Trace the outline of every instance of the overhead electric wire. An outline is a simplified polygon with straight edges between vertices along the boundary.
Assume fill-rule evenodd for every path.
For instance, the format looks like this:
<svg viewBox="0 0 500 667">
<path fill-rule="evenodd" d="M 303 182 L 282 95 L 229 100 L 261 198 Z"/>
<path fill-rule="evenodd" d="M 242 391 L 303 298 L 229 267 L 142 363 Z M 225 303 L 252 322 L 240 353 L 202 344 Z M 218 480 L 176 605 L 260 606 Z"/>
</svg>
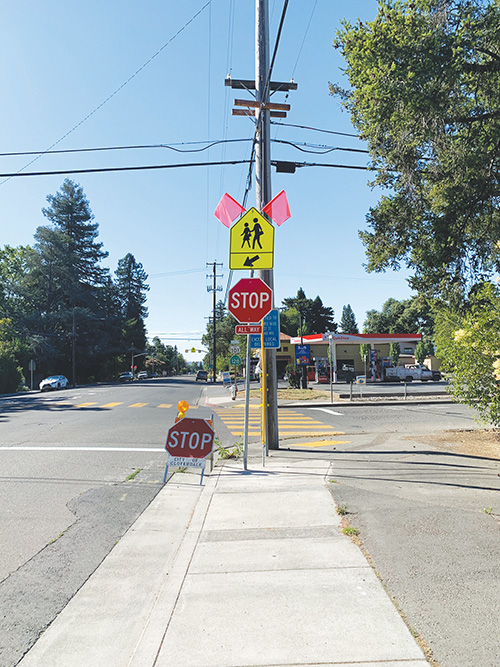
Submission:
<svg viewBox="0 0 500 667">
<path fill-rule="evenodd" d="M 99 110 L 119 92 L 143 70 L 180 34 L 211 4 L 212 0 L 208 0 L 199 11 L 180 28 L 177 32 L 122 84 L 102 102 L 88 114 L 78 123 L 55 142 L 49 146 L 48 151 L 61 142 L 91 117 Z M 22 171 L 39 159 L 43 153 L 42 153 L 29 162 L 20 169 L 18 173 Z M 0 182 L 0 186 L 7 181 Z M 5 179 L 7 180 L 13 176 L 10 176 Z"/>
<path fill-rule="evenodd" d="M 351 137 L 360 139 L 359 135 L 354 134 L 322 129 L 314 127 L 296 124 L 280 122 L 281 121 L 276 121 L 270 120 L 271 124 L 278 125 L 293 127 L 315 131 L 342 136 Z"/>
<path fill-rule="evenodd" d="M 66 149 L 50 151 L 31 151 L 0 153 L 0 157 L 13 157 L 27 155 L 49 155 L 81 153 L 132 150 L 139 149 L 143 150 L 150 149 L 165 148 L 180 153 L 196 153 L 203 152 L 219 144 L 238 143 L 253 141 L 252 137 L 247 138 L 214 140 L 210 142 L 203 141 L 189 142 L 183 142 L 175 144 L 157 144 L 137 145 Z M 368 150 L 317 144 L 310 144 L 306 142 L 298 142 L 270 138 L 271 143 L 283 143 L 294 147 L 301 151 L 320 154 L 336 151 L 340 151 L 364 153 L 369 154 Z M 190 149 L 181 149 L 175 146 L 184 145 L 203 144 L 208 144 L 202 148 Z M 306 150 L 302 147 L 310 148 L 315 150 Z"/>
<path fill-rule="evenodd" d="M 209 166 L 219 166 L 223 164 L 245 164 L 249 162 L 248 160 L 231 160 L 229 161 L 222 161 L 191 163 L 186 163 L 162 165 L 151 165 L 137 166 L 115 167 L 76 169 L 70 169 L 35 172 L 17 172 L 4 174 L 0 173 L 0 178 L 6 178 L 55 175 L 91 173 L 118 172 L 163 169 L 192 167 Z"/>
<path fill-rule="evenodd" d="M 223 143 L 229 143 L 246 142 L 252 140 L 247 138 L 239 139 L 228 139 L 209 141 L 180 142 L 171 144 L 157 144 L 133 145 L 86 148 L 33 151 L 15 152 L 0 153 L 0 157 L 7 157 L 29 155 L 39 155 L 87 152 L 91 152 L 123 150 L 146 149 L 165 148 L 181 153 L 191 153 L 202 152 L 216 145 Z M 174 147 L 178 146 L 197 145 L 198 144 L 207 144 L 205 147 L 197 149 L 180 149 Z"/>
<path fill-rule="evenodd" d="M 293 163 L 297 168 L 306 167 L 322 167 L 341 168 L 357 170 L 363 170 L 374 171 L 377 169 L 373 167 L 364 166 L 348 165 L 338 164 L 316 163 L 299 163 L 295 162 L 297 163 Z M 278 161 L 275 160 L 270 162 L 275 166 Z"/>
<path fill-rule="evenodd" d="M 369 154 L 369 151 L 365 149 L 360 149 L 341 147 L 335 147 L 323 145 L 318 145 L 308 144 L 305 142 L 299 144 L 299 143 L 291 141 L 275 139 L 270 139 L 274 143 L 280 143 L 292 146 L 297 149 L 301 151 L 306 153 L 319 154 L 326 154 L 335 151 L 342 151 L 360 153 Z M 317 150 L 306 150 L 306 148 L 302 148 L 302 146 L 309 148 L 313 148 Z"/>
<path fill-rule="evenodd" d="M 303 39 L 298 53 L 296 61 L 291 74 L 292 81 L 303 49 L 312 20 L 318 1 L 319 0 L 315 0 L 315 2 L 310 15 L 309 20 L 307 24 Z"/>
<path fill-rule="evenodd" d="M 280 40 L 285 17 L 289 1 L 290 0 L 285 0 L 281 16 L 276 39 L 270 64 L 264 91 L 264 99 L 266 99 L 269 91 L 270 82 Z"/>
</svg>

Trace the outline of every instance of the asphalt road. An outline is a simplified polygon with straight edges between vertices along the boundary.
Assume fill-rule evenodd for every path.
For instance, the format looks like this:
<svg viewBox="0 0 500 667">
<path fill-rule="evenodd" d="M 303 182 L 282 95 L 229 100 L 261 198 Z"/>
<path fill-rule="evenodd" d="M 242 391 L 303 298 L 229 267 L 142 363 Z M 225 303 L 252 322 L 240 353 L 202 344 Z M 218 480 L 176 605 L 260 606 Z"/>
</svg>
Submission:
<svg viewBox="0 0 500 667">
<path fill-rule="evenodd" d="M 498 493 L 500 478 L 498 461 L 479 456 L 465 456 L 435 448 L 429 436 L 444 429 L 475 428 L 474 415 L 464 407 L 451 404 L 429 405 L 416 404 L 359 406 L 354 404 L 340 406 L 302 406 L 279 410 L 281 446 L 297 457 L 327 456 L 332 462 L 332 491 L 338 504 L 347 506 L 349 521 L 361 530 L 362 540 L 379 574 L 414 629 L 424 637 L 442 667 L 486 667 L 500 664 L 498 607 L 500 603 Z M 163 447 L 167 430 L 175 418 L 177 401 L 184 399 L 192 405 L 192 416 L 209 417 L 213 410 L 204 404 L 204 393 L 213 389 L 187 378 L 146 381 L 129 385 L 111 385 L 0 399 L 1 458 L 0 493 L 0 667 L 13 667 L 160 490 L 166 458 Z M 227 446 L 240 439 L 234 415 L 242 408 L 240 400 L 214 410 L 217 437 Z M 491 515 L 482 510 L 492 507 Z"/>
<path fill-rule="evenodd" d="M 0 667 L 12 667 L 65 605 L 161 489 L 166 459 L 164 444 L 167 431 L 177 414 L 176 403 L 183 398 L 191 404 L 193 416 L 208 417 L 211 410 L 199 404 L 205 387 L 192 379 L 156 379 L 130 384 L 79 388 L 41 394 L 37 393 L 0 398 L 0 472 Z"/>
</svg>

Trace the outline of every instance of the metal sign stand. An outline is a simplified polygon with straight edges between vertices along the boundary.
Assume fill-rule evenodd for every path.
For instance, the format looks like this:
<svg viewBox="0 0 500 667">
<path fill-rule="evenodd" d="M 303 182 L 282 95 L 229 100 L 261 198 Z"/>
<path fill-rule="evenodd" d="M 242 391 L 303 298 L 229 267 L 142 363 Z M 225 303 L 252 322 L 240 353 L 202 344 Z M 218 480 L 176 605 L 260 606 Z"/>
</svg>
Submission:
<svg viewBox="0 0 500 667">
<path fill-rule="evenodd" d="M 245 385 L 245 394 L 244 417 L 244 439 L 243 462 L 243 467 L 245 471 L 248 469 L 248 433 L 249 411 L 250 378 L 251 353 L 250 342 L 251 337 L 249 333 L 247 337 L 246 364 Z"/>
<path fill-rule="evenodd" d="M 202 465 L 196 464 L 198 465 L 185 466 L 188 467 L 201 467 L 200 485 L 202 485 L 204 475 L 205 467 L 207 459 L 211 458 L 211 469 L 213 469 L 213 443 L 212 445 L 212 449 L 210 453 L 206 455 L 204 459 L 197 459 L 193 457 L 188 457 L 194 461 L 202 461 Z M 166 481 L 171 458 L 176 458 L 171 456 L 171 455 L 167 450 L 167 461 L 163 478 L 163 485 Z M 212 412 L 210 419 L 205 421 L 209 422 L 213 430 L 213 414 Z M 176 423 L 183 418 L 184 417 L 176 417 Z M 184 413 L 178 413 L 184 416 Z"/>
</svg>

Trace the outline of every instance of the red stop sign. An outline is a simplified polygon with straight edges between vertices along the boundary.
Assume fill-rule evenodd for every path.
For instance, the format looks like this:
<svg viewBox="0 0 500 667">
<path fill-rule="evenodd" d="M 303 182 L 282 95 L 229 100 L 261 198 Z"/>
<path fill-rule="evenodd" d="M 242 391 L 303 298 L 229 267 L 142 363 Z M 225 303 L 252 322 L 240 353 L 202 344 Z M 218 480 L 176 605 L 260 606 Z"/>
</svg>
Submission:
<svg viewBox="0 0 500 667">
<path fill-rule="evenodd" d="M 212 451 L 214 439 L 214 432 L 212 427 L 208 421 L 204 419 L 189 418 L 185 417 L 179 421 L 169 429 L 165 447 L 171 456 L 178 457 L 202 459 L 209 455 Z"/>
<path fill-rule="evenodd" d="M 272 309 L 272 290 L 266 283 L 259 278 L 242 278 L 235 286 L 230 289 L 229 294 L 228 308 L 230 313 L 241 323 L 253 323 L 260 322 Z"/>
</svg>

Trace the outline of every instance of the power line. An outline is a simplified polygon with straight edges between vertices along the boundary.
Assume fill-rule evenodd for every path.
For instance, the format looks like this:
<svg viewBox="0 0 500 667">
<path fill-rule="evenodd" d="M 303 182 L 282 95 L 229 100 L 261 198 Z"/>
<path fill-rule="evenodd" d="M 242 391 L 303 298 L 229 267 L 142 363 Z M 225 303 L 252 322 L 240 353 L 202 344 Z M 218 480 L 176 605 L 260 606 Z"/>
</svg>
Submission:
<svg viewBox="0 0 500 667">
<path fill-rule="evenodd" d="M 231 164 L 231 165 L 240 164 L 246 164 L 250 160 L 233 160 L 231 161 L 224 161 L 185 163 L 164 165 L 154 165 L 98 168 L 57 170 L 36 172 L 20 172 L 0 174 L 0 178 L 6 178 L 55 175 L 93 173 L 148 170 L 192 167 L 207 166 L 217 166 Z"/>
<path fill-rule="evenodd" d="M 351 137 L 360 139 L 359 135 L 348 133 L 341 132 L 322 129 L 314 127 L 296 124 L 287 123 L 276 121 L 270 120 L 271 124 L 284 126 L 295 127 L 301 129 L 305 129 L 331 134 L 342 136 Z"/>
<path fill-rule="evenodd" d="M 312 20 L 318 1 L 319 0 L 315 0 L 306 29 L 304 35 L 297 57 L 295 64 L 292 70 L 291 79 L 293 79 L 303 48 L 306 40 L 307 36 Z"/>
<path fill-rule="evenodd" d="M 0 153 L 0 157 L 5 157 L 29 155 L 45 155 L 86 152 L 112 151 L 142 149 L 150 149 L 163 148 L 175 151 L 181 153 L 191 153 L 202 152 L 218 144 L 244 142 L 250 141 L 249 137 L 239 139 L 228 139 L 209 141 L 181 142 L 170 144 L 127 145 L 123 146 L 97 147 L 87 148 L 69 149 L 30 151 Z M 200 144 L 208 144 L 202 148 L 196 149 L 181 149 L 175 147 L 182 146 L 197 145 Z"/>
<path fill-rule="evenodd" d="M 211 4 L 212 0 L 208 0 L 199 11 L 180 28 L 176 33 L 124 82 L 102 102 L 71 129 L 50 146 L 47 150 L 48 151 L 61 142 L 91 117 L 118 93 L 144 69 L 173 41 L 203 12 L 205 8 Z M 16 173 L 21 172 L 41 157 L 42 153 L 29 162 Z M 0 182 L 0 187 L 7 181 Z M 6 180 L 13 177 L 9 175 Z"/>
<path fill-rule="evenodd" d="M 375 168 L 364 166 L 347 165 L 339 164 L 315 163 L 307 163 L 293 163 L 297 168 L 304 167 L 320 167 L 341 168 L 357 170 L 365 170 L 372 171 L 376 170 Z M 271 165 L 276 166 L 276 161 L 271 161 Z"/>
<path fill-rule="evenodd" d="M 205 141 L 187 142 L 182 142 L 174 144 L 157 144 L 95 147 L 71 149 L 64 149 L 49 151 L 29 151 L 0 153 L 0 157 L 11 157 L 29 155 L 50 155 L 80 153 L 101 152 L 111 151 L 155 149 L 160 148 L 168 149 L 180 153 L 199 153 L 221 144 L 238 143 L 253 141 L 251 137 L 247 138 L 214 140 L 210 142 Z M 368 154 L 369 150 L 324 145 L 318 144 L 310 144 L 306 142 L 297 142 L 289 140 L 271 139 L 272 143 L 280 143 L 292 146 L 304 152 L 311 153 L 323 154 L 334 151 L 338 151 L 355 152 Z M 181 149 L 175 147 L 178 146 L 199 145 L 200 144 L 208 144 L 201 148 L 189 149 Z M 304 148 L 316 149 L 310 151 Z"/>
<path fill-rule="evenodd" d="M 299 143 L 291 141 L 275 139 L 270 139 L 274 143 L 280 143 L 292 146 L 293 147 L 306 153 L 319 154 L 326 154 L 335 151 L 342 151 L 369 154 L 369 151 L 365 149 L 360 149 L 341 147 L 334 147 L 330 146 L 309 144 L 306 142 Z M 317 150 L 306 150 L 306 148 L 313 148 Z"/>
<path fill-rule="evenodd" d="M 30 172 L 0 173 L 0 178 L 7 178 L 58 175 L 96 173 L 116 172 L 182 168 L 206 166 L 213 166 L 247 164 L 253 162 L 253 156 L 250 160 L 232 160 L 173 164 L 132 166 L 120 167 L 112 167 L 77 169 L 53 170 L 48 171 Z M 377 169 L 371 167 L 341 164 L 294 162 L 287 162 L 297 168 L 306 167 L 320 167 L 341 168 L 359 170 L 367 170 L 372 171 Z M 271 165 L 275 167 L 284 161 L 275 160 L 271 160 Z"/>
</svg>

